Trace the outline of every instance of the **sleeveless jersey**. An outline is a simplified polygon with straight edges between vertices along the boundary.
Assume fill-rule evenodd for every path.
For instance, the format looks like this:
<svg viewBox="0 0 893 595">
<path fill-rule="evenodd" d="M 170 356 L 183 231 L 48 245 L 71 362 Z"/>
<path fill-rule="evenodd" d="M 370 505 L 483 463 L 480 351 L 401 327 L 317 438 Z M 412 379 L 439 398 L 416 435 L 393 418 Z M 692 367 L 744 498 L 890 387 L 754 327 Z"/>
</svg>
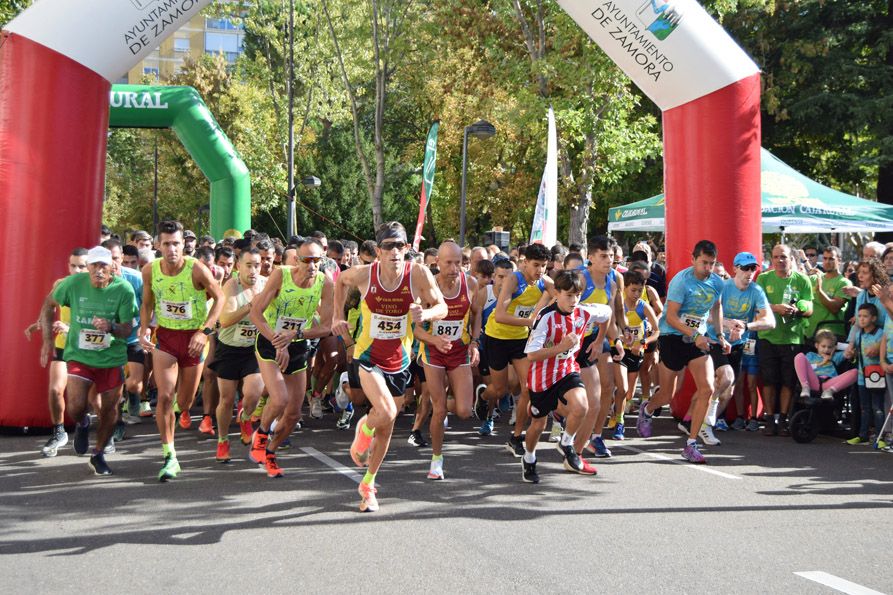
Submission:
<svg viewBox="0 0 893 595">
<path fill-rule="evenodd" d="M 411 284 L 411 262 L 405 263 L 400 281 L 393 290 L 386 289 L 380 282 L 379 275 L 380 263 L 376 262 L 370 266 L 368 288 L 360 303 L 359 333 L 356 340 L 355 356 L 361 364 L 378 367 L 386 373 L 402 372 L 410 364 L 413 336 L 409 307 L 414 301 Z"/>
<path fill-rule="evenodd" d="M 67 325 L 70 325 L 70 308 L 66 306 L 61 306 L 59 309 L 59 321 Z M 67 337 L 67 333 L 60 333 L 55 336 L 54 343 L 54 347 L 58 349 L 64 349 L 66 344 Z"/>
<path fill-rule="evenodd" d="M 152 262 L 152 271 L 151 288 L 155 298 L 155 316 L 160 327 L 177 330 L 196 330 L 202 327 L 207 317 L 207 297 L 204 291 L 195 288 L 192 279 L 192 274 L 196 259 L 186 256 L 183 269 L 176 275 L 172 276 L 165 275 L 161 269 L 162 260 L 158 259 Z"/>
<path fill-rule="evenodd" d="M 296 285 L 292 276 L 292 266 L 281 266 L 282 278 L 282 284 L 277 295 L 264 311 L 264 318 L 275 333 L 286 331 L 305 331 L 312 327 L 326 277 L 325 273 L 318 272 L 313 282 L 309 288 L 303 288 Z M 296 335 L 293 342 L 302 340 Z"/>
<path fill-rule="evenodd" d="M 227 345 L 233 347 L 249 347 L 254 345 L 258 334 L 258 328 L 251 322 L 249 314 L 235 324 L 225 328 L 220 329 L 218 333 L 218 340 Z M 245 306 L 248 302 L 238 276 L 234 277 L 237 290 L 236 301 L 237 309 Z M 262 277 L 258 277 L 258 289 L 261 290 L 267 278 Z"/>
<path fill-rule="evenodd" d="M 514 272 L 517 283 L 517 287 L 507 308 L 507 314 L 524 318 L 529 317 L 540 298 L 545 291 L 545 283 L 541 278 L 535 285 L 529 285 L 521 271 Z M 485 331 L 487 336 L 494 338 L 506 340 L 515 339 L 527 339 L 529 332 L 529 327 L 504 324 L 497 321 L 495 316 L 491 316 L 487 322 Z"/>
<path fill-rule="evenodd" d="M 580 303 L 585 304 L 599 304 L 610 305 L 612 297 L 611 292 L 611 282 L 615 280 L 615 270 L 611 269 L 606 275 L 605 280 L 605 284 L 603 288 L 596 287 L 595 283 L 587 266 L 582 266 L 577 270 L 582 273 L 586 285 L 581 296 Z M 595 323 L 590 321 L 589 325 L 586 330 L 585 336 L 591 336 L 595 331 Z"/>
<path fill-rule="evenodd" d="M 626 350 L 630 349 L 632 345 L 639 342 L 645 338 L 646 325 L 645 302 L 643 299 L 638 299 L 632 311 L 628 308 L 625 301 L 623 305 L 625 316 L 625 321 L 623 337 L 623 345 Z"/>
<path fill-rule="evenodd" d="M 469 332 L 469 320 L 471 300 L 468 287 L 466 274 L 460 276 L 459 288 L 455 296 L 449 298 L 444 295 L 444 300 L 448 308 L 448 313 L 446 317 L 437 321 L 424 323 L 426 330 L 436 337 L 449 337 L 457 349 L 469 345 L 471 338 Z"/>
</svg>

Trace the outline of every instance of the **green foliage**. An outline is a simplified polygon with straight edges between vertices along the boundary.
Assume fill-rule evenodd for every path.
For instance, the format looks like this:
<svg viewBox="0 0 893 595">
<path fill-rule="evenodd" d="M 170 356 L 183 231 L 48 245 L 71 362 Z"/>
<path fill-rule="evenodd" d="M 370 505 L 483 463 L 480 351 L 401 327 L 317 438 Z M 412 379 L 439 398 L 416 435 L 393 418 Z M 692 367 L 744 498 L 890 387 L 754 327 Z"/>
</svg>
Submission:
<svg viewBox="0 0 893 595">
<path fill-rule="evenodd" d="M 16 16 L 26 8 L 32 4 L 34 0 L 0 0 L 0 27 L 3 27 Z"/>
</svg>

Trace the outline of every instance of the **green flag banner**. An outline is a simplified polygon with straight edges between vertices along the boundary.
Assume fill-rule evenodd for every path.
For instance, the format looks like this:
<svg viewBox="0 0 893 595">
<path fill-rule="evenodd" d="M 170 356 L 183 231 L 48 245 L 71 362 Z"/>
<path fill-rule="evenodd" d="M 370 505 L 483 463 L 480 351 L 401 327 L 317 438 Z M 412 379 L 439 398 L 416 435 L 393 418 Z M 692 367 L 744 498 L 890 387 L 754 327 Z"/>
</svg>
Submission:
<svg viewBox="0 0 893 595">
<path fill-rule="evenodd" d="M 421 190 L 419 211 L 413 243 L 413 249 L 417 251 L 419 248 L 423 226 L 425 221 L 427 205 L 431 197 L 434 180 L 436 163 L 437 145 L 437 138 L 439 127 L 439 122 L 435 120 L 430 129 L 427 137 L 423 168 L 423 180 Z"/>
</svg>

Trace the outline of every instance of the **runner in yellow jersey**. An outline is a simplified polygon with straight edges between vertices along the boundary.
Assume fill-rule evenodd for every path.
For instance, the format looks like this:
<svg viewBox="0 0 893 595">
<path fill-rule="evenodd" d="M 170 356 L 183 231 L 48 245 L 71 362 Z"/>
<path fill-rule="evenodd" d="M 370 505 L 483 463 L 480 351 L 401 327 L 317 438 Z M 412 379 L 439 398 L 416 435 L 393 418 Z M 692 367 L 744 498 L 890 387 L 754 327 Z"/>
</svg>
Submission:
<svg viewBox="0 0 893 595">
<path fill-rule="evenodd" d="M 54 351 L 52 360 L 49 364 L 49 384 L 48 403 L 50 415 L 53 426 L 52 434 L 41 450 L 42 455 L 46 457 L 53 457 L 57 455 L 58 449 L 66 445 L 69 439 L 64 427 L 64 419 L 65 407 L 64 394 L 67 381 L 67 369 L 63 355 L 70 319 L 70 308 L 62 306 L 59 310 L 59 319 L 52 323 L 52 331 L 54 335 Z M 69 276 L 87 271 L 87 250 L 83 248 L 77 248 L 69 255 L 68 266 Z M 39 329 L 39 323 L 35 322 L 25 330 L 26 337 L 30 340 L 31 335 L 34 331 Z M 83 425 L 81 420 L 77 420 L 79 426 Z"/>
<path fill-rule="evenodd" d="M 318 269 L 323 256 L 322 244 L 314 238 L 307 238 L 298 249 L 298 264 L 293 267 L 285 266 L 273 269 L 264 289 L 255 299 L 249 318 L 258 329 L 256 356 L 269 398 L 263 411 L 259 427 L 253 438 L 250 457 L 253 462 L 264 465 L 269 477 L 276 478 L 283 475 L 276 458 L 276 449 L 288 437 L 299 418 L 307 386 L 308 340 L 330 335 L 332 322 L 333 282 Z M 281 415 L 274 435 L 270 437 L 273 422 Z"/>
<path fill-rule="evenodd" d="M 530 364 L 524 351 L 529 333 L 538 312 L 550 302 L 554 293 L 554 285 L 551 279 L 544 275 L 546 266 L 551 259 L 550 251 L 542 244 L 531 244 L 525 250 L 525 258 L 518 271 L 506 278 L 502 285 L 493 313 L 489 318 L 484 332 L 484 349 L 490 370 L 491 382 L 482 395 L 488 402 L 490 420 L 495 403 L 505 394 L 508 384 L 508 365 L 513 367 L 520 383 L 521 393 L 516 409 L 516 419 L 514 428 L 506 446 L 514 456 L 521 457 L 524 453 L 524 442 L 522 434 L 527 425 L 529 397 L 527 378 Z"/>
<path fill-rule="evenodd" d="M 174 393 L 177 389 L 177 402 L 183 415 L 187 417 L 200 380 L 203 366 L 203 352 L 223 306 L 223 293 L 209 269 L 193 258 L 184 256 L 183 225 L 176 221 L 164 221 L 159 224 L 159 243 L 162 257 L 143 267 L 143 299 L 140 316 L 139 340 L 142 347 L 153 354 L 153 369 L 157 390 L 156 420 L 165 461 L 158 475 L 160 482 L 176 478 L 180 470 L 174 446 L 174 429 L 175 419 L 172 403 Z M 150 324 L 154 315 L 157 320 L 156 344 L 152 344 Z M 208 308 L 207 301 L 210 296 L 212 305 Z"/>
<path fill-rule="evenodd" d="M 651 389 L 656 379 L 656 374 L 652 374 L 660 356 L 657 342 L 647 344 L 643 356 L 643 360 L 639 372 L 639 380 L 641 387 L 641 403 L 651 399 Z M 640 272 L 646 280 L 646 285 L 642 294 L 642 299 L 653 309 L 656 316 L 660 318 L 664 306 L 655 287 L 647 284 L 650 273 L 649 260 L 630 262 L 629 269 Z M 647 326 L 646 336 L 656 331 L 656 327 Z"/>
</svg>

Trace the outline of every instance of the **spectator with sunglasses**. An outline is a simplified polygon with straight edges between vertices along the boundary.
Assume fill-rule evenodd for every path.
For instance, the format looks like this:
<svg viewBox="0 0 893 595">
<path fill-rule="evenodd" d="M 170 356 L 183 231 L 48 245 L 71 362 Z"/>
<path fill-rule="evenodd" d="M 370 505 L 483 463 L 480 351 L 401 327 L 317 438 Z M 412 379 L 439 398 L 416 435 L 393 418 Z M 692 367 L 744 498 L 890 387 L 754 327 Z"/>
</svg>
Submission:
<svg viewBox="0 0 893 595">
<path fill-rule="evenodd" d="M 841 250 L 835 246 L 827 246 L 823 252 L 823 264 L 824 272 L 820 271 L 810 275 L 814 296 L 813 315 L 807 319 L 804 331 L 804 339 L 811 341 L 820 328 L 827 328 L 837 335 L 844 336 L 844 315 L 849 298 L 844 289 L 852 286 L 852 282 L 840 273 L 841 257 Z M 809 255 L 807 247 L 807 260 Z"/>
</svg>

